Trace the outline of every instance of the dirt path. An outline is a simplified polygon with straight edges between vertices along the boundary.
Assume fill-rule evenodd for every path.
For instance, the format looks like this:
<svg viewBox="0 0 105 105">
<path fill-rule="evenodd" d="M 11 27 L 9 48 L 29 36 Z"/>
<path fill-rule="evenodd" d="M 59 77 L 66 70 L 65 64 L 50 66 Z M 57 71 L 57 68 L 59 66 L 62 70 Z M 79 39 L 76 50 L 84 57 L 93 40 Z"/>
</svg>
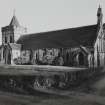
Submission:
<svg viewBox="0 0 105 105">
<path fill-rule="evenodd" d="M 64 105 L 62 104 L 66 102 L 66 105 L 78 105 L 76 104 L 81 105 L 105 105 L 105 97 L 95 95 L 83 93 L 66 91 L 52 90 L 47 90 L 45 91 L 44 89 L 44 92 L 46 92 L 50 93 L 50 97 L 49 94 L 47 97 L 46 94 L 41 96 L 35 95 L 36 96 L 19 95 L 10 93 L 0 92 L 0 105 L 47 105 L 45 104 L 50 105 L 48 104 L 53 105 Z M 51 102 L 55 102 L 59 104 L 54 104 Z M 66 97 L 65 98 L 61 98 L 60 96 Z M 55 97 L 56 95 L 58 97 Z M 40 91 L 42 91 L 41 89 Z M 43 92 L 42 94 L 44 94 Z M 54 94 L 55 96 L 53 96 Z M 59 96 L 57 95 L 61 95 Z M 88 104 L 85 104 L 86 103 Z"/>
<path fill-rule="evenodd" d="M 84 93 L 75 91 L 69 91 L 57 90 L 53 89 L 55 90 L 47 90 L 43 89 L 45 90 L 41 89 L 38 89 L 38 91 L 45 92 L 46 93 L 58 95 L 70 97 L 81 100 L 82 101 L 84 101 L 94 103 L 98 103 L 95 105 L 105 105 L 105 97 L 97 95 Z"/>
<path fill-rule="evenodd" d="M 43 96 L 36 96 L 38 95 L 33 96 L 23 95 L 18 95 L 10 93 L 0 92 L 0 105 L 32 105 L 30 104 L 35 105 L 41 105 L 45 104 L 42 102 L 46 102 L 46 105 L 48 101 L 50 105 L 54 105 L 49 102 L 49 101 L 53 101 L 54 103 L 54 101 L 58 103 L 61 103 L 58 101 L 61 101 L 65 103 L 66 102 L 67 104 L 65 105 L 69 105 L 69 101 L 74 103 L 70 103 L 70 105 L 77 105 L 77 103 L 79 103 L 78 105 L 84 105 L 86 102 L 86 105 L 105 105 L 105 97 L 100 96 L 96 95 L 89 94 L 76 92 L 72 91 L 73 92 L 67 91 L 51 90 L 44 90 L 44 91 L 40 89 L 40 91 L 42 91 L 48 93 L 50 93 L 51 97 L 48 94 L 47 98 L 44 97 L 46 97 L 46 93 L 45 95 L 45 96 L 41 95 Z M 67 97 L 69 98 L 56 98 L 55 96 L 60 96 Z M 54 96 L 55 97 L 53 100 L 52 96 Z M 58 105 L 62 105 L 64 104 L 60 104 Z"/>
</svg>

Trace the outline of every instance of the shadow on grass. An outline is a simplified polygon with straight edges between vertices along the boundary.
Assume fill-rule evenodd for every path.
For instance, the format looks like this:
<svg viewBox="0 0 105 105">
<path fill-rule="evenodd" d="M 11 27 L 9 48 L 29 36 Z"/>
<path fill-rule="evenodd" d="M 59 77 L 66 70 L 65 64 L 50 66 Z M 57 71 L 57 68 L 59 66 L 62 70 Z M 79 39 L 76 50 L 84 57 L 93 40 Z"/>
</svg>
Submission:
<svg viewBox="0 0 105 105">
<path fill-rule="evenodd" d="M 96 82 L 103 79 L 104 77 L 105 79 L 105 71 L 101 68 L 99 68 L 93 75 L 88 78 L 85 79 L 78 88 L 75 89 L 81 92 L 89 93 L 96 94 L 97 92 L 97 91 L 93 86 Z M 104 67 L 104 69 L 105 69 L 105 68 Z"/>
</svg>

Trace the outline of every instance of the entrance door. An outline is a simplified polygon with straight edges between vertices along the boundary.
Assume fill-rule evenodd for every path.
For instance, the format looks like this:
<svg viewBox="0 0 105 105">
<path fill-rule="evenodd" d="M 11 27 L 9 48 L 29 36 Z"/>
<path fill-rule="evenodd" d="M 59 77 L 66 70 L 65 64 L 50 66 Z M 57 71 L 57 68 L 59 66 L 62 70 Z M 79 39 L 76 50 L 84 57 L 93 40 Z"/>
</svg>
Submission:
<svg viewBox="0 0 105 105">
<path fill-rule="evenodd" d="M 84 65 L 84 57 L 83 53 L 79 53 L 79 59 L 78 57 L 79 61 L 79 65 L 81 66 Z"/>
<path fill-rule="evenodd" d="M 10 50 L 7 54 L 7 64 L 11 64 L 11 55 Z"/>
</svg>

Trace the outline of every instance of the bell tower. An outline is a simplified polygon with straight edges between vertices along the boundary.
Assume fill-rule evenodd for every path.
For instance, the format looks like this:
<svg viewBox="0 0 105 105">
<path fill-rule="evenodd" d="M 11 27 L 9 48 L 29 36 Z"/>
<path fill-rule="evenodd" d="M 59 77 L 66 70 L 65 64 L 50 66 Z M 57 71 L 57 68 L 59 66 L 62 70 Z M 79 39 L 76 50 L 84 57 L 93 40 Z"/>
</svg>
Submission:
<svg viewBox="0 0 105 105">
<path fill-rule="evenodd" d="M 14 15 L 16 14 L 14 14 L 11 20 L 9 25 L 4 27 L 2 27 L 2 44 L 13 43 L 15 43 L 17 41 L 21 34 L 25 34 L 27 32 L 26 28 L 22 27 L 19 23 L 16 16 Z"/>
<path fill-rule="evenodd" d="M 1 30 L 2 32 L 2 51 L 1 55 L 2 57 L 1 59 L 3 60 L 1 60 L 3 64 L 14 64 L 14 59 L 20 57 L 21 51 L 21 45 L 16 43 L 18 39 L 21 35 L 26 33 L 27 32 L 26 28 L 22 27 L 19 23 L 16 16 L 14 15 L 16 14 L 14 14 L 9 24 L 10 25 L 8 25 L 4 27 L 3 26 Z"/>
</svg>

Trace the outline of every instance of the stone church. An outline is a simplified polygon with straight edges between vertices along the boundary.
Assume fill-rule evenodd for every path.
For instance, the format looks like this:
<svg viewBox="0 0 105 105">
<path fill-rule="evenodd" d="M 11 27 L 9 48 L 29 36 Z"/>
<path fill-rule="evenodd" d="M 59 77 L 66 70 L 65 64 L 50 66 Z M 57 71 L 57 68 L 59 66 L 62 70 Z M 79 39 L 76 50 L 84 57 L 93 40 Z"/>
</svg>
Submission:
<svg viewBox="0 0 105 105">
<path fill-rule="evenodd" d="M 17 64 L 22 65 L 26 64 L 35 65 L 47 65 L 66 66 L 85 67 L 103 67 L 105 64 L 105 24 L 103 24 L 103 17 L 102 8 L 99 6 L 97 13 L 97 24 L 79 27 L 59 30 L 47 32 L 38 33 L 28 34 L 26 28 L 22 27 L 19 23 L 15 15 L 13 17 L 9 25 L 4 27 L 3 26 L 1 30 L 2 32 L 2 44 L 0 47 L 0 63 L 3 64 L 10 64 L 14 65 Z"/>
</svg>

